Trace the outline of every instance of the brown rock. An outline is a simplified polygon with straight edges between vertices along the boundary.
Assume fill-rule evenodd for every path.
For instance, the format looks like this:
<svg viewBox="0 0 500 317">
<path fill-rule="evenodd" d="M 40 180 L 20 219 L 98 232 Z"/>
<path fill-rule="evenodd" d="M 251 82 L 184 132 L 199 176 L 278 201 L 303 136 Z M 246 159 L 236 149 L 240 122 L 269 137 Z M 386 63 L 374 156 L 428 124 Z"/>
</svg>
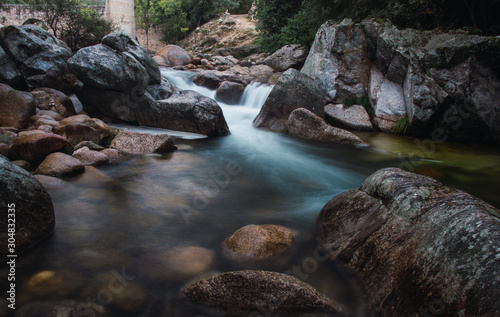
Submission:
<svg viewBox="0 0 500 317">
<path fill-rule="evenodd" d="M 164 59 L 167 66 L 181 66 L 186 65 L 191 63 L 192 58 L 187 51 L 180 47 L 175 45 L 168 45 L 157 51 L 156 56 L 160 56 Z"/>
<path fill-rule="evenodd" d="M 18 166 L 24 169 L 25 170 L 29 171 L 31 169 L 31 165 L 28 161 L 22 160 L 16 160 L 11 162 L 13 163 L 13 164 Z"/>
<path fill-rule="evenodd" d="M 76 114 L 76 112 L 72 100 L 68 96 L 61 92 L 57 90 L 50 88 L 37 88 L 31 92 L 33 95 L 36 103 L 36 107 L 41 110 L 48 110 L 56 112 L 65 117 L 71 116 Z"/>
<path fill-rule="evenodd" d="M 35 172 L 37 174 L 41 174 L 49 176 L 58 177 L 69 176 L 79 174 L 85 172 L 85 166 L 77 159 L 65 154 L 58 152 L 51 154 L 47 156 L 43 162 L 39 165 Z"/>
<path fill-rule="evenodd" d="M 32 94 L 28 92 L 18 91 L 5 84 L 0 84 L 0 126 L 20 128 L 24 128 L 29 118 L 36 114 L 36 106 Z"/>
<path fill-rule="evenodd" d="M 74 146 L 84 141 L 91 141 L 99 145 L 101 139 L 99 133 L 93 128 L 85 124 L 77 123 L 73 123 L 71 124 L 64 125 L 55 129 L 55 133 L 64 137 Z"/>
<path fill-rule="evenodd" d="M 40 183 L 47 190 L 60 188 L 68 184 L 64 181 L 58 178 L 45 175 L 34 175 L 34 176 Z"/>
<path fill-rule="evenodd" d="M 56 152 L 62 152 L 68 154 L 73 154 L 73 148 L 70 142 L 63 137 L 52 133 L 46 133 L 42 131 L 30 131 L 26 133 L 20 133 L 11 146 L 8 156 L 12 160 L 25 160 L 33 164 L 37 164 L 44 160 L 48 154 Z"/>
<path fill-rule="evenodd" d="M 82 162 L 85 166 L 96 166 L 108 163 L 109 162 L 109 158 L 103 153 L 97 151 L 89 150 L 85 150 L 81 149 L 73 154 L 73 157 L 77 159 Z"/>
<path fill-rule="evenodd" d="M 176 148 L 172 139 L 169 135 L 165 134 L 157 135 L 125 131 L 120 131 L 116 137 L 111 141 L 111 147 L 119 151 L 135 154 L 163 153 L 167 153 L 176 150 Z"/>
<path fill-rule="evenodd" d="M 70 124 L 84 124 L 90 127 L 95 129 L 99 134 L 101 140 L 109 136 L 111 129 L 101 120 L 96 118 L 92 118 L 87 115 L 83 114 L 72 116 L 65 119 L 60 122 L 60 125 L 63 126 Z"/>
<path fill-rule="evenodd" d="M 104 154 L 111 160 L 119 159 L 120 158 L 124 156 L 117 150 L 115 149 L 105 149 L 99 152 L 101 152 Z"/>
<path fill-rule="evenodd" d="M 7 157 L 10 149 L 10 146 L 9 145 L 4 143 L 0 143 L 0 154 Z"/>
<path fill-rule="evenodd" d="M 37 109 L 37 115 L 42 116 L 48 116 L 54 120 L 56 121 L 60 121 L 64 119 L 64 117 L 60 114 L 57 112 L 50 110 L 41 110 Z"/>
</svg>

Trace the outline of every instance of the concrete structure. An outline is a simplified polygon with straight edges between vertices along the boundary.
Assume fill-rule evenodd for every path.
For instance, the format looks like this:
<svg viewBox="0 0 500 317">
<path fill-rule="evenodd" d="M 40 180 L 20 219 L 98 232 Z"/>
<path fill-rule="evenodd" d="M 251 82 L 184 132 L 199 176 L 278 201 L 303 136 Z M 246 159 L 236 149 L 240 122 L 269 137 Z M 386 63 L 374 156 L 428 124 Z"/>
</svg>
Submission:
<svg viewBox="0 0 500 317">
<path fill-rule="evenodd" d="M 126 33 L 135 39 L 136 36 L 135 23 L 134 0 L 106 0 L 105 7 L 105 14 L 108 19 L 116 23 L 116 24 L 120 30 Z"/>
</svg>

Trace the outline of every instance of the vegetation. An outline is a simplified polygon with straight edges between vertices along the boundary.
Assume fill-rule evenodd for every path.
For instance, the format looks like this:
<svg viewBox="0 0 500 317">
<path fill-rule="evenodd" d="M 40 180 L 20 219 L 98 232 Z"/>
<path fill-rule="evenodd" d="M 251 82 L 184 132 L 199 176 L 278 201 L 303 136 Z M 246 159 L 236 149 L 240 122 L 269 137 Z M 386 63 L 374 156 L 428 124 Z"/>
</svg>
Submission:
<svg viewBox="0 0 500 317">
<path fill-rule="evenodd" d="M 497 16 L 500 11 L 500 0 L 463 0 L 457 1 L 445 0 L 298 0 L 257 0 L 257 16 L 262 23 L 262 29 L 260 41 L 265 51 L 273 51 L 284 45 L 296 43 L 310 45 L 319 26 L 327 20 L 333 20 L 338 22 L 346 18 L 350 18 L 357 22 L 367 18 L 374 18 L 380 21 L 389 19 L 397 26 L 402 28 L 407 27 L 422 29 L 444 28 L 446 29 L 468 27 L 478 30 L 484 34 L 500 34 L 500 21 Z"/>
<path fill-rule="evenodd" d="M 409 119 L 405 113 L 395 124 L 393 128 L 393 132 L 400 134 L 405 134 L 408 130 L 410 127 L 410 123 Z"/>
</svg>

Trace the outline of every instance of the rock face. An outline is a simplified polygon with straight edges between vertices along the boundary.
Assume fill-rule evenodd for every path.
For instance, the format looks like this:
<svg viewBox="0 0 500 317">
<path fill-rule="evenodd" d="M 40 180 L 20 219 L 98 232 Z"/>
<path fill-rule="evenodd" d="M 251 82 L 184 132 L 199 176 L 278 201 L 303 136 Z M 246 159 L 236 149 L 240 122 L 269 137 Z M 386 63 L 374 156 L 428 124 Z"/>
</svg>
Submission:
<svg viewBox="0 0 500 317">
<path fill-rule="evenodd" d="M 336 143 L 345 144 L 363 144 L 362 140 L 351 132 L 334 127 L 325 122 L 324 120 L 307 109 L 300 108 L 293 111 L 286 124 L 289 134 L 303 138 Z"/>
<path fill-rule="evenodd" d="M 24 128 L 29 118 L 36 114 L 36 106 L 32 94 L 28 92 L 18 91 L 9 86 L 4 84 L 0 84 L 0 126 L 4 126 L 18 128 Z"/>
<path fill-rule="evenodd" d="M 171 137 L 167 134 L 155 135 L 134 132 L 120 131 L 111 143 L 111 148 L 113 148 L 123 152 L 137 154 L 162 153 L 168 153 L 177 150 Z"/>
<path fill-rule="evenodd" d="M 267 129 L 279 132 L 287 132 L 286 123 L 290 114 L 296 109 L 301 108 L 305 108 L 322 118 L 324 114 L 324 106 L 323 93 L 314 79 L 301 73 L 294 69 L 289 69 L 282 75 L 269 95 L 260 112 L 253 122 L 255 127 Z"/>
<path fill-rule="evenodd" d="M 224 255 L 228 258 L 236 262 L 243 264 L 269 264 L 276 261 L 286 259 L 290 252 L 294 241 L 294 233 L 289 229 L 281 226 L 273 225 L 248 225 L 236 231 L 224 241 L 223 246 Z"/>
<path fill-rule="evenodd" d="M 37 164 L 44 160 L 49 154 L 56 152 L 62 152 L 68 154 L 73 154 L 73 148 L 70 142 L 62 136 L 50 133 L 45 133 L 41 131 L 30 131 L 17 137 L 12 144 L 8 155 L 11 160 L 25 160 L 31 163 Z"/>
<path fill-rule="evenodd" d="M 188 52 L 179 46 L 175 45 L 167 45 L 156 52 L 156 56 L 161 57 L 163 60 L 165 65 L 170 66 L 181 66 L 186 65 L 191 63 L 192 59 Z"/>
<path fill-rule="evenodd" d="M 151 110 L 138 113 L 139 124 L 156 127 L 161 127 L 174 130 L 191 132 L 205 135 L 212 137 L 225 136 L 229 134 L 229 129 L 226 122 L 221 108 L 215 101 L 211 99 L 193 91 L 178 91 L 167 99 L 158 101 L 153 104 Z"/>
<path fill-rule="evenodd" d="M 325 107 L 325 120 L 333 126 L 338 127 L 344 129 L 360 131 L 373 131 L 373 126 L 370 120 L 370 118 L 364 107 L 359 105 L 355 105 L 345 108 L 342 104 L 333 105 L 335 104 L 330 104 Z"/>
<path fill-rule="evenodd" d="M 245 316 L 252 314 L 275 315 L 279 316 L 284 315 L 288 316 L 306 313 L 338 313 L 343 310 L 336 304 L 322 295 L 315 289 L 309 285 L 291 276 L 279 273 L 263 271 L 237 271 L 225 273 L 191 284 L 183 289 L 184 296 L 195 303 L 215 308 L 227 316 Z"/>
<path fill-rule="evenodd" d="M 269 66 L 278 71 L 283 72 L 290 68 L 300 69 L 304 64 L 307 58 L 309 52 L 308 48 L 302 45 L 298 44 L 294 44 L 292 45 L 287 45 L 283 47 L 269 56 L 264 60 L 264 64 Z"/>
<path fill-rule="evenodd" d="M 460 190 L 449 188 L 430 178 L 410 173 L 394 168 L 387 168 L 379 171 L 369 177 L 359 189 L 350 190 L 335 197 L 322 209 L 318 220 L 321 233 L 331 251 L 332 255 L 360 274 L 366 285 L 369 302 L 376 313 L 385 316 L 408 316 L 434 310 L 450 316 L 497 316 L 500 311 L 500 303 L 496 300 L 500 295 L 500 257 L 500 211 L 480 200 Z"/>
<path fill-rule="evenodd" d="M 30 90 L 35 88 L 46 87 L 62 90 L 66 90 L 74 83 L 74 77 L 72 76 L 67 64 L 67 60 L 71 57 L 71 52 L 66 45 L 61 42 L 51 34 L 37 26 L 33 25 L 25 25 L 21 27 L 9 26 L 2 29 L 0 33 L 0 45 L 8 56 L 12 59 L 22 75 Z"/>
<path fill-rule="evenodd" d="M 372 21 L 357 23 L 347 20 L 339 24 L 327 22 L 319 30 L 302 72 L 315 78 L 331 103 L 342 103 L 347 99 L 368 96 L 375 111 L 373 121 L 380 130 L 391 132 L 396 122 L 406 116 L 410 124 L 410 134 L 428 137 L 438 134 L 446 139 L 491 142 L 500 142 L 500 80 L 498 76 L 497 54 L 500 47 L 500 39 L 493 37 L 425 31 L 406 29 L 400 30 L 389 23 L 382 24 Z"/>
<path fill-rule="evenodd" d="M 16 245 L 15 250 L 17 254 L 31 245 L 49 234 L 53 229 L 55 225 L 55 221 L 54 210 L 51 198 L 46 191 L 36 179 L 29 173 L 11 163 L 1 155 L 0 158 L 0 204 L 5 207 L 1 209 L 0 225 L 5 229 L 0 232 L 1 243 L 0 256 L 0 261 L 5 261 L 8 253 L 8 229 L 7 216 L 9 208 L 15 209 L 16 220 L 15 235 Z M 16 206 L 8 206 L 13 203 Z"/>
</svg>

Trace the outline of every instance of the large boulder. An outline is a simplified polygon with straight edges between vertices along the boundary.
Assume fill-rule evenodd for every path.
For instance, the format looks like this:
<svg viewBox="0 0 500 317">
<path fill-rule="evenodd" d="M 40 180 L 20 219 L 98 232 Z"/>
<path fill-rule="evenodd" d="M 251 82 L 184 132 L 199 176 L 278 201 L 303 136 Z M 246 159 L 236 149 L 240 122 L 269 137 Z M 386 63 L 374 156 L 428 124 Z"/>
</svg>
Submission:
<svg viewBox="0 0 500 317">
<path fill-rule="evenodd" d="M 165 65 L 174 67 L 177 66 L 181 66 L 186 65 L 191 63 L 192 59 L 191 55 L 186 51 L 182 48 L 176 45 L 167 45 L 156 52 L 156 56 L 160 57 L 163 61 Z"/>
<path fill-rule="evenodd" d="M 394 168 L 387 168 L 379 171 L 367 178 L 360 188 L 347 191 L 331 199 L 322 210 L 318 220 L 321 234 L 333 257 L 359 273 L 366 287 L 369 301 L 375 313 L 382 316 L 407 316 L 432 312 L 454 316 L 498 316 L 500 309 L 500 274 L 500 257 L 500 210 L 462 191 L 447 187 L 431 178 L 418 175 Z"/>
<path fill-rule="evenodd" d="M 165 134 L 152 135 L 143 133 L 124 131 L 120 131 L 113 139 L 111 143 L 111 148 L 127 153 L 138 154 L 163 153 L 168 153 L 177 149 L 172 139 L 169 135 Z"/>
<path fill-rule="evenodd" d="M 370 117 L 363 106 L 359 105 L 353 105 L 349 107 L 346 107 L 340 104 L 334 105 L 335 104 L 330 104 L 325 107 L 325 120 L 333 126 L 344 129 L 360 131 L 373 131 L 373 126 L 370 120 Z"/>
<path fill-rule="evenodd" d="M 2 69 L 2 72 L 0 72 L 0 82 L 8 85 L 16 89 L 21 90 L 26 90 L 26 84 L 23 76 L 19 70 L 14 62 L 0 45 L 0 69 Z"/>
<path fill-rule="evenodd" d="M 0 84 L 0 126 L 19 128 L 24 128 L 29 118 L 36 114 L 36 106 L 32 93 L 15 90 L 11 87 L 4 84 Z"/>
<path fill-rule="evenodd" d="M 291 45 L 287 45 L 283 47 L 269 56 L 264 60 L 264 64 L 269 66 L 278 71 L 283 72 L 290 68 L 300 69 L 304 64 L 307 58 L 309 52 L 308 48 L 302 45 L 298 44 L 293 44 Z"/>
<path fill-rule="evenodd" d="M 366 37 L 361 24 L 355 24 L 350 20 L 346 20 L 339 24 L 329 21 L 322 25 L 318 31 L 308 57 L 302 69 L 303 73 L 316 79 L 330 102 L 339 103 L 346 99 L 360 97 L 366 94 L 370 75 L 370 65 L 371 67 L 370 55 L 366 43 Z"/>
<path fill-rule="evenodd" d="M 29 131 L 21 134 L 15 139 L 10 148 L 8 156 L 13 160 L 24 160 L 36 165 L 41 162 L 50 154 L 56 152 L 60 152 L 68 154 L 73 154 L 73 147 L 69 141 L 63 137 L 52 133 L 46 133 L 42 131 Z"/>
<path fill-rule="evenodd" d="M 46 236 L 53 230 L 55 223 L 54 209 L 50 196 L 37 180 L 29 173 L 17 166 L 11 163 L 4 157 L 0 155 L 0 203 L 3 207 L 0 211 L 1 215 L 0 220 L 0 226 L 5 229 L 0 231 L 1 244 L 0 253 L 0 262 L 6 261 L 8 254 L 19 254 L 20 252 Z M 13 252 L 9 252 L 9 239 L 14 235 L 8 236 L 15 231 L 15 246 Z M 15 230 L 11 230 L 9 219 L 15 219 Z M 10 214 L 15 216 L 8 216 Z"/>
<path fill-rule="evenodd" d="M 313 313 L 322 313 L 339 314 L 344 311 L 338 304 L 325 297 L 311 286 L 292 276 L 274 272 L 262 271 L 237 271 L 225 273 L 193 283 L 182 290 L 183 295 L 192 302 L 216 309 L 225 316 L 246 316 L 254 314 L 285 316 Z"/>
<path fill-rule="evenodd" d="M 220 83 L 227 81 L 228 82 L 238 83 L 245 86 L 249 83 L 231 71 L 225 71 L 207 70 L 202 72 L 201 72 L 194 77 L 193 82 L 198 85 L 214 90 L 218 87 Z"/>
<path fill-rule="evenodd" d="M 70 89 L 74 81 L 67 63 L 72 54 L 65 44 L 61 42 L 51 34 L 37 26 L 33 25 L 26 25 L 19 27 L 10 25 L 0 30 L 0 44 L 7 54 L 14 62 L 24 77 L 29 89 L 44 87 L 55 88 L 63 91 Z"/>
<path fill-rule="evenodd" d="M 183 131 L 197 133 L 212 137 L 225 136 L 229 134 L 229 129 L 226 122 L 221 108 L 215 101 L 211 99 L 193 91 L 178 91 L 167 99 L 155 102 L 148 111 L 138 112 L 138 122 L 142 125 L 165 128 L 173 130 Z"/>
<path fill-rule="evenodd" d="M 287 132 L 286 123 L 291 113 L 298 108 L 304 108 L 309 110 L 322 118 L 324 115 L 324 95 L 317 82 L 313 78 L 303 74 L 294 69 L 289 69 L 281 76 L 269 95 L 260 112 L 253 122 L 255 127 L 267 129 L 279 132 Z"/>
<path fill-rule="evenodd" d="M 215 96 L 217 100 L 227 104 L 236 104 L 240 101 L 245 89 L 245 86 L 241 84 L 227 81 L 224 81 L 219 84 L 216 90 L 216 94 Z"/>
<path fill-rule="evenodd" d="M 299 108 L 292 112 L 286 124 L 289 134 L 303 138 L 336 143 L 345 144 L 363 144 L 362 140 L 354 134 L 348 131 L 333 127 L 324 121 L 324 120 L 305 108 Z"/>
</svg>

